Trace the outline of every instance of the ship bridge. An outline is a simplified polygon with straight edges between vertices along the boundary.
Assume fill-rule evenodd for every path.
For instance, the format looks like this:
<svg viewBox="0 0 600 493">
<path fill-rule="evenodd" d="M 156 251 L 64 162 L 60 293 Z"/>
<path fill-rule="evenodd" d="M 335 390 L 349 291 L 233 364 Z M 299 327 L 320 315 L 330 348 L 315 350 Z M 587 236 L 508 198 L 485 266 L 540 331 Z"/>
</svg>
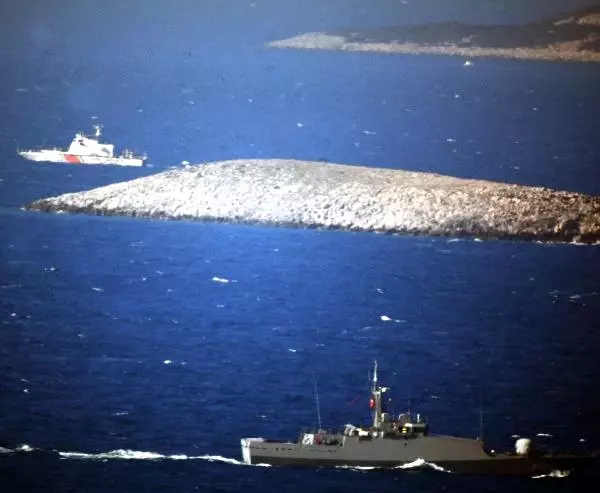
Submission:
<svg viewBox="0 0 600 493">
<path fill-rule="evenodd" d="M 86 136 L 82 133 L 77 133 L 75 136 L 68 149 L 69 154 L 88 156 L 110 157 L 114 157 L 114 145 L 110 144 L 102 144 L 97 140 Z"/>
</svg>

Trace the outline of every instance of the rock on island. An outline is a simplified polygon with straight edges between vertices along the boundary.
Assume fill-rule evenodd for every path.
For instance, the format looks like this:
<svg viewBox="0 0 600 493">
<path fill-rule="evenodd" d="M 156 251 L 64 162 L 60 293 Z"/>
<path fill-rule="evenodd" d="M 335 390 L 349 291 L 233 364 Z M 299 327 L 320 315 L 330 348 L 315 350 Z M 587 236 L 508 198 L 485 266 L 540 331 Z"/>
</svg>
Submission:
<svg viewBox="0 0 600 493">
<path fill-rule="evenodd" d="M 169 170 L 154 175 L 81 192 L 40 199 L 26 206 L 28 210 L 128 216 L 162 219 L 179 219 L 377 232 L 416 235 L 437 235 L 459 237 L 495 238 L 594 243 L 600 241 L 600 198 L 575 193 L 478 180 L 464 179 L 428 173 L 293 160 L 272 159 L 268 160 L 239 160 L 215 162 Z"/>
</svg>

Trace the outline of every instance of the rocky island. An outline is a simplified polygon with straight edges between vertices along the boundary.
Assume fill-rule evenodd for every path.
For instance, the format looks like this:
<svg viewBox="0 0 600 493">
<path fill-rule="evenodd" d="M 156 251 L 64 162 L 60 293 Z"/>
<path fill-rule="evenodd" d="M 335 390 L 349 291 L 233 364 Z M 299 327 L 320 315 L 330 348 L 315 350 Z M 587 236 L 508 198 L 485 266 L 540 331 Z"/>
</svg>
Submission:
<svg viewBox="0 0 600 493">
<path fill-rule="evenodd" d="M 304 161 L 271 159 L 267 160 L 239 160 L 215 162 L 169 170 L 154 175 L 91 190 L 38 200 L 26 206 L 28 210 L 128 216 L 164 219 L 179 219 L 377 232 L 416 235 L 441 235 L 445 236 L 595 243 L 600 240 L 600 198 L 580 194 L 541 188 L 451 177 L 428 173 Z"/>
<path fill-rule="evenodd" d="M 518 59 L 563 60 L 590 62 L 600 62 L 600 7 L 596 6 L 568 13 L 548 19 L 520 26 L 506 25 L 471 25 L 454 22 L 360 30 L 356 29 L 306 33 L 287 39 L 271 42 L 266 46 L 280 48 L 318 49 L 415 54 L 432 54 L 471 57 L 498 57 Z"/>
</svg>

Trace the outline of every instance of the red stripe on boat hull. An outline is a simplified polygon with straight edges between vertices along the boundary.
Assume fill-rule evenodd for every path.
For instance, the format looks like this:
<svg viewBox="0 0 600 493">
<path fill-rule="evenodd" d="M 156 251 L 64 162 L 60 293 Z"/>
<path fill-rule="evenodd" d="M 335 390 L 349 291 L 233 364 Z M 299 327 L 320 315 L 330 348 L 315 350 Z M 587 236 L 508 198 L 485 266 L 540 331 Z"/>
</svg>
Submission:
<svg viewBox="0 0 600 493">
<path fill-rule="evenodd" d="M 78 156 L 69 154 L 66 154 L 64 155 L 66 162 L 71 163 L 80 163 L 82 162 L 80 158 Z"/>
</svg>

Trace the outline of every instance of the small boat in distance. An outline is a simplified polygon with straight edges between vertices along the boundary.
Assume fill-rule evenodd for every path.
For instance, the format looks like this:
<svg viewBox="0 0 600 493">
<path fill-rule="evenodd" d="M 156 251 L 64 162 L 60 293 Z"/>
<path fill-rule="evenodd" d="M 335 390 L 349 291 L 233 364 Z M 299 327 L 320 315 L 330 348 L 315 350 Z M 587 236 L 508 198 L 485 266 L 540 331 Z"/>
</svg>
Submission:
<svg viewBox="0 0 600 493">
<path fill-rule="evenodd" d="M 572 471 L 592 472 L 600 464 L 598 455 L 558 454 L 548 454 L 537 451 L 530 439 L 520 438 L 516 441 L 514 452 L 497 453 L 486 450 L 482 439 L 430 434 L 428 425 L 418 413 L 415 417 L 409 412 L 394 416 L 385 409 L 387 399 L 383 396 L 391 389 L 378 385 L 377 363 L 375 362 L 369 406 L 372 410 L 373 423 L 365 426 L 355 426 L 347 424 L 342 431 L 332 432 L 321 429 L 301 432 L 296 442 L 259 438 L 241 438 L 241 449 L 243 461 L 248 464 L 290 465 L 299 466 L 324 467 L 344 466 L 348 467 L 401 468 L 408 465 L 426 463 L 449 472 L 468 474 L 519 476 L 564 475 Z"/>
<path fill-rule="evenodd" d="M 77 133 L 66 151 L 60 148 L 27 150 L 18 150 L 18 154 L 22 157 L 26 159 L 38 162 L 66 163 L 73 164 L 100 165 L 135 166 L 139 167 L 143 166 L 147 156 L 136 155 L 129 150 L 125 150 L 116 157 L 114 153 L 114 145 L 110 144 L 101 143 L 99 139 L 101 135 L 102 125 L 94 125 L 95 133 L 93 137 L 87 136 L 81 132 Z"/>
</svg>

